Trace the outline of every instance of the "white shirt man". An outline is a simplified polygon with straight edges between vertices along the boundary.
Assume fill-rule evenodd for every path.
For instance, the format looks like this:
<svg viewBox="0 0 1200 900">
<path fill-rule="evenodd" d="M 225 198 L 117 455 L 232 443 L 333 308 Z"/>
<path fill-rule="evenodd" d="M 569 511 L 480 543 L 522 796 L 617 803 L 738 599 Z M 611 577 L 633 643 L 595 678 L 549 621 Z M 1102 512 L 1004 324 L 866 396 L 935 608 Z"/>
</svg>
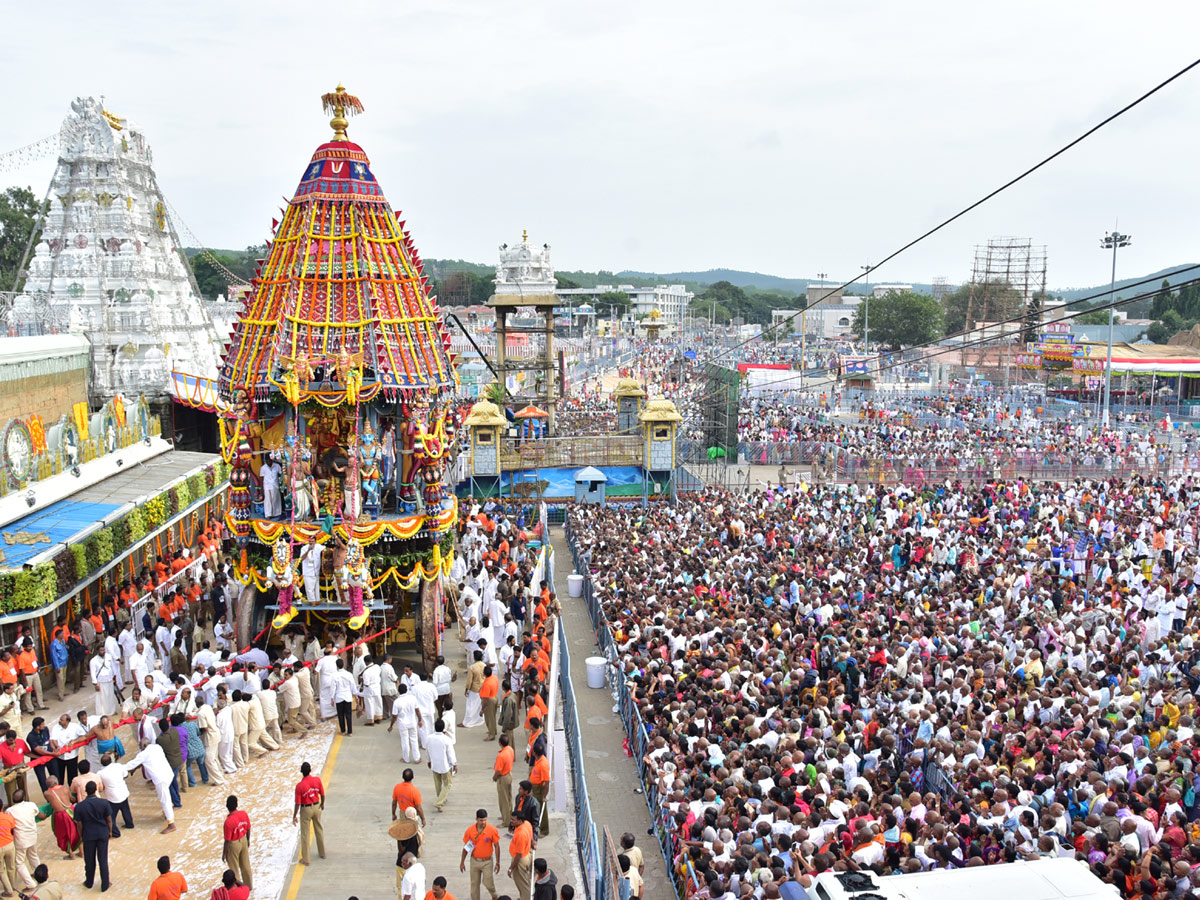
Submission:
<svg viewBox="0 0 1200 900">
<path fill-rule="evenodd" d="M 105 638 L 105 655 L 109 658 L 113 671 L 115 688 L 119 690 L 123 687 L 124 682 L 121 665 L 121 654 L 120 645 L 115 636 L 110 635 Z"/>
<path fill-rule="evenodd" d="M 103 767 L 96 773 L 102 782 L 104 799 L 114 804 L 119 804 L 129 799 L 130 794 L 126 781 L 128 774 L 125 765 L 119 762 L 113 762 Z"/>
<path fill-rule="evenodd" d="M 222 621 L 219 621 L 215 627 L 214 633 L 216 644 L 218 651 L 223 650 L 230 650 L 233 633 L 233 626 L 227 622 L 227 617 L 222 616 Z"/>
<path fill-rule="evenodd" d="M 174 772 L 161 746 L 156 743 L 151 743 L 139 752 L 136 756 L 123 766 L 128 774 L 140 766 L 152 784 L 158 797 L 167 825 L 167 829 L 173 829 L 174 823 L 173 805 L 170 793 L 170 786 L 174 777 Z"/>
<path fill-rule="evenodd" d="M 205 670 L 214 665 L 215 657 L 211 649 L 205 647 L 194 654 L 193 659 L 193 666 L 202 666 Z"/>
<path fill-rule="evenodd" d="M 237 737 L 233 710 L 231 704 L 227 704 L 217 712 L 216 721 L 219 737 L 218 752 L 221 768 L 227 773 L 231 774 L 237 771 L 234 756 L 234 749 Z"/>
<path fill-rule="evenodd" d="M 454 672 L 450 672 L 450 667 L 443 662 L 434 669 L 431 678 L 434 688 L 438 688 L 438 697 L 450 697 L 450 685 L 451 679 L 454 679 Z"/>
<path fill-rule="evenodd" d="M 134 684 L 143 685 L 146 677 L 151 671 L 152 664 L 145 654 L 145 643 L 138 640 L 128 658 L 128 666 Z"/>
<path fill-rule="evenodd" d="M 421 757 L 418 733 L 418 709 L 416 695 L 409 691 L 406 685 L 400 685 L 398 689 L 400 692 L 392 706 L 392 722 L 388 730 L 398 729 L 401 740 L 401 757 L 404 762 L 419 762 Z"/>
<path fill-rule="evenodd" d="M 390 704 L 389 698 L 394 698 L 398 693 L 398 676 L 393 666 L 390 661 L 386 661 L 380 666 L 381 686 L 381 694 L 384 699 L 384 702 Z"/>
<path fill-rule="evenodd" d="M 421 721 L 418 733 L 421 746 L 425 746 L 428 736 L 433 731 L 433 723 L 436 719 L 435 705 L 438 697 L 435 687 L 430 682 L 419 681 L 411 691 L 415 697 L 421 717 Z"/>
<path fill-rule="evenodd" d="M 405 871 L 400 887 L 400 900 L 423 900 L 426 896 L 426 874 L 425 867 L 419 862 L 414 861 Z"/>
<path fill-rule="evenodd" d="M 130 660 L 133 655 L 137 641 L 132 622 L 128 622 L 118 636 L 117 640 L 120 650 L 125 679 L 131 681 L 132 675 L 130 668 Z M 133 683 L 139 683 L 135 679 Z"/>
<path fill-rule="evenodd" d="M 171 629 L 164 624 L 158 626 L 155 632 L 155 646 L 156 652 L 162 663 L 164 671 L 169 675 L 170 673 L 170 651 L 173 644 L 171 633 Z"/>
<path fill-rule="evenodd" d="M 114 664 L 108 657 L 106 652 L 102 648 L 91 661 L 89 667 L 91 679 L 96 691 L 95 707 L 97 716 L 113 715 L 117 707 L 114 685 Z"/>
<path fill-rule="evenodd" d="M 382 679 L 380 667 L 368 658 L 360 676 L 366 717 L 370 723 L 379 722 L 382 718 L 383 713 L 382 698 Z"/>
<path fill-rule="evenodd" d="M 305 594 L 309 603 L 315 604 L 320 601 L 319 578 L 322 556 L 326 548 L 320 543 L 310 543 L 302 554 L 300 565 L 301 574 L 303 579 Z"/>
</svg>

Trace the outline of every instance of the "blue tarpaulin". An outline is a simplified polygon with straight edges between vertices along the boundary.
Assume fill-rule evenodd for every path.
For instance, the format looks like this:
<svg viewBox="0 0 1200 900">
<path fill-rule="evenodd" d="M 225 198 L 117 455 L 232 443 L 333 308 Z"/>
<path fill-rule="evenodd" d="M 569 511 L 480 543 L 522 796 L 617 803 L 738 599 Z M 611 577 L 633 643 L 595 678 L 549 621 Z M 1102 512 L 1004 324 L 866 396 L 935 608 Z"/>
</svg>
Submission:
<svg viewBox="0 0 1200 900">
<path fill-rule="evenodd" d="M 76 534 L 100 521 L 108 514 L 120 508 L 121 504 L 99 503 L 67 499 L 54 504 L 44 509 L 11 523 L 0 530 L 0 568 L 18 568 L 26 561 L 48 550 L 55 544 L 65 543 Z"/>
</svg>

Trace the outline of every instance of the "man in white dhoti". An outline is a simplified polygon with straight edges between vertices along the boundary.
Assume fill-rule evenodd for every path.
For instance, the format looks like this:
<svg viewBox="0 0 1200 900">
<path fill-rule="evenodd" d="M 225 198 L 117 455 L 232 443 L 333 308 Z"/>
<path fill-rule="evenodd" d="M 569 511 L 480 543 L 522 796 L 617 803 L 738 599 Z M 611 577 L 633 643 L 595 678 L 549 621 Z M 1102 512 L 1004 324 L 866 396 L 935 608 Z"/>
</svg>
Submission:
<svg viewBox="0 0 1200 900">
<path fill-rule="evenodd" d="M 380 668 L 369 654 L 363 658 L 364 666 L 359 677 L 365 709 L 366 725 L 372 725 L 383 720 L 382 691 L 382 674 Z"/>
<path fill-rule="evenodd" d="M 147 676 L 153 667 L 153 663 L 146 653 L 146 645 L 144 641 L 138 641 L 128 658 L 128 662 L 132 683 L 139 686 L 143 685 Z"/>
<path fill-rule="evenodd" d="M 124 679 L 122 673 L 120 645 L 115 635 L 109 633 L 105 639 L 105 654 L 112 669 L 115 694 L 120 695 L 124 686 Z"/>
<path fill-rule="evenodd" d="M 140 766 L 157 794 L 167 825 L 159 833 L 168 833 L 176 830 L 173 811 L 177 798 L 172 798 L 171 787 L 175 774 L 161 746 L 153 742 L 147 746 L 125 765 L 126 772 L 131 772 Z"/>
<path fill-rule="evenodd" d="M 117 638 L 120 650 L 124 680 L 134 685 L 138 685 L 142 682 L 134 676 L 131 670 L 131 660 L 135 651 L 137 641 L 132 620 L 127 622 Z"/>
<path fill-rule="evenodd" d="M 264 508 L 264 517 L 269 518 L 278 518 L 282 516 L 282 501 L 279 478 L 281 470 L 278 463 L 274 461 L 269 461 L 261 467 L 261 473 Z"/>
<path fill-rule="evenodd" d="M 336 707 L 333 690 L 329 687 L 333 685 L 337 670 L 336 664 L 337 658 L 330 645 L 326 650 L 325 655 L 318 661 L 314 667 L 326 689 L 321 690 L 319 699 L 320 713 L 320 718 L 324 720 L 332 718 L 336 715 Z"/>
<path fill-rule="evenodd" d="M 116 714 L 117 704 L 114 685 L 115 675 L 112 662 L 108 659 L 105 647 L 102 645 L 97 648 L 97 653 L 90 662 L 90 674 L 96 695 L 95 709 L 97 717 Z"/>
<path fill-rule="evenodd" d="M 421 757 L 420 747 L 418 741 L 419 715 L 415 694 L 409 692 L 407 685 L 401 683 L 398 687 L 399 692 L 391 711 L 392 718 L 388 731 L 390 732 L 398 728 L 401 740 L 401 757 L 404 762 L 419 762 Z"/>
<path fill-rule="evenodd" d="M 319 580 L 322 556 L 325 551 L 324 545 L 317 543 L 315 535 L 310 541 L 300 557 L 300 568 L 303 579 L 305 596 L 310 604 L 315 604 L 320 602 Z"/>
</svg>

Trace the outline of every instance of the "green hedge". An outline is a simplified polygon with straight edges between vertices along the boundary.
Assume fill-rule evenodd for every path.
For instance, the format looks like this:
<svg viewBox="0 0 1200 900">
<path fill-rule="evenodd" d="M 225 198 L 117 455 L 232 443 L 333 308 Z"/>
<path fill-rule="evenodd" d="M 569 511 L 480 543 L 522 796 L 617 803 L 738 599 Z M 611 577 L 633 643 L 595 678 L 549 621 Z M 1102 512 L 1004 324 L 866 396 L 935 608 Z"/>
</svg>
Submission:
<svg viewBox="0 0 1200 900">
<path fill-rule="evenodd" d="M 87 568 L 86 551 L 84 544 L 75 544 L 70 547 L 74 557 L 76 568 L 76 580 L 81 580 L 89 574 L 91 570 Z"/>
<path fill-rule="evenodd" d="M 127 547 L 136 543 L 146 537 L 147 531 L 147 526 L 143 512 L 141 508 L 135 508 L 126 515 L 122 521 L 127 524 L 128 530 L 128 539 L 125 545 Z"/>
</svg>

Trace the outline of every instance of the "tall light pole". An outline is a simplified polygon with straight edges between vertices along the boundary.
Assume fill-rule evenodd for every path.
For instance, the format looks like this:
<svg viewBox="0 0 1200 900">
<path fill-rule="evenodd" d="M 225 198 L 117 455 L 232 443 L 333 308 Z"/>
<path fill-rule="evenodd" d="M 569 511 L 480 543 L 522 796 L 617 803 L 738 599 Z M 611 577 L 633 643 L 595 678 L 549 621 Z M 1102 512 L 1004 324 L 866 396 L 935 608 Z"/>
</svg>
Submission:
<svg viewBox="0 0 1200 900">
<path fill-rule="evenodd" d="M 1104 236 L 1101 242 L 1102 249 L 1112 249 L 1112 264 L 1110 288 L 1109 326 L 1108 335 L 1105 374 L 1104 401 L 1102 426 L 1107 427 L 1110 421 L 1111 371 L 1115 309 L 1112 305 L 1114 301 L 1115 287 L 1115 273 L 1117 253 L 1118 248 L 1129 246 L 1131 242 L 1130 236 L 1114 230 L 1111 234 Z"/>
<path fill-rule="evenodd" d="M 872 266 L 868 264 L 859 267 L 865 272 L 865 286 L 867 290 L 867 294 L 864 300 L 864 332 L 863 336 L 864 344 L 864 351 L 869 357 L 869 302 L 871 295 L 869 280 L 869 276 Z M 867 364 L 869 373 L 869 359 Z"/>
</svg>

